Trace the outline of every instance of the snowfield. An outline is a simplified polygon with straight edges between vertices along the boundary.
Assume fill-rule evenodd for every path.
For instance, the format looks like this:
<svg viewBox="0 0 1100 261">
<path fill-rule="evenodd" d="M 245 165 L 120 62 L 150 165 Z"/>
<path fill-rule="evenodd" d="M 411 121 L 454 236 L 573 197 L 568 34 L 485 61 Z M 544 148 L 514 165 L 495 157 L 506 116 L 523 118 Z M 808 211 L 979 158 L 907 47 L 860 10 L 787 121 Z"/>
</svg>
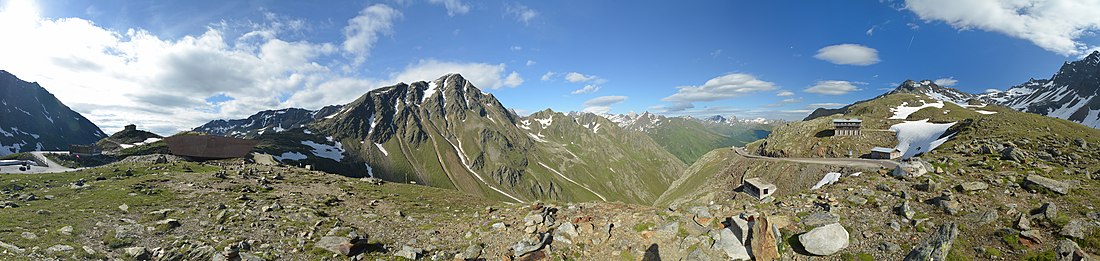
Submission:
<svg viewBox="0 0 1100 261">
<path fill-rule="evenodd" d="M 388 157 L 388 153 L 382 145 L 378 143 L 374 143 L 375 146 L 382 152 L 384 156 Z"/>
<path fill-rule="evenodd" d="M 994 114 L 998 113 L 997 112 L 991 111 L 979 110 L 975 110 L 977 113 L 985 115 Z"/>
<path fill-rule="evenodd" d="M 319 144 L 312 141 L 301 141 L 301 144 L 309 146 L 314 150 L 310 151 L 315 155 L 319 157 L 326 158 L 334 160 L 338 162 L 342 160 L 344 151 L 342 148 L 342 144 L 338 141 L 334 141 L 335 145 Z M 333 141 L 331 137 L 327 137 L 329 141 Z"/>
<path fill-rule="evenodd" d="M 811 188 L 811 190 L 816 190 L 826 185 L 832 184 L 840 180 L 842 174 L 837 172 L 830 172 L 825 175 L 822 179 Z"/>
<path fill-rule="evenodd" d="M 895 119 L 904 120 L 908 118 L 908 116 L 924 108 L 931 107 L 940 108 L 942 109 L 944 105 L 943 101 L 938 101 L 935 103 L 927 103 L 922 100 L 920 101 L 925 104 L 919 106 L 913 107 L 908 107 L 908 102 L 904 102 L 896 108 L 892 108 L 891 111 L 894 112 L 894 115 L 887 119 Z"/>
<path fill-rule="evenodd" d="M 278 156 L 274 156 L 275 159 L 280 162 L 287 159 L 292 160 L 302 160 L 307 158 L 307 156 L 303 154 L 296 152 L 284 152 L 284 153 Z"/>
<path fill-rule="evenodd" d="M 939 124 L 937 123 L 930 123 L 927 119 L 918 121 L 908 121 L 890 126 L 890 130 L 895 131 L 899 142 L 896 148 L 902 152 L 902 159 L 907 159 L 912 157 L 919 153 L 926 153 L 946 142 L 951 136 L 939 138 L 956 122 Z"/>
</svg>

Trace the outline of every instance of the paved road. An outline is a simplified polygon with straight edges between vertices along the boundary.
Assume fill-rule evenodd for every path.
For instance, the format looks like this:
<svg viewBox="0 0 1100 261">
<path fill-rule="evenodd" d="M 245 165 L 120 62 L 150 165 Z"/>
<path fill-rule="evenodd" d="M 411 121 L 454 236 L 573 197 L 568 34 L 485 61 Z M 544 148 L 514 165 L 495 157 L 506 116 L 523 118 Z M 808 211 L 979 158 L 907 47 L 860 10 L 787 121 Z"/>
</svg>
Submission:
<svg viewBox="0 0 1100 261">
<path fill-rule="evenodd" d="M 888 160 L 861 159 L 839 158 L 778 158 L 753 155 L 746 152 L 741 148 L 734 147 L 735 152 L 744 157 L 748 158 L 775 161 L 783 161 L 800 163 L 819 164 L 853 167 L 865 167 L 876 168 L 883 167 L 889 169 L 897 168 L 898 163 L 894 161 Z"/>
<path fill-rule="evenodd" d="M 0 173 L 18 173 L 27 174 L 50 173 L 66 172 L 70 171 L 79 170 L 65 167 L 55 162 L 44 156 L 46 154 L 68 154 L 68 151 L 37 151 L 33 152 L 29 152 L 41 162 L 45 162 L 48 166 L 36 166 L 32 165 L 28 171 L 20 171 L 18 166 L 0 166 Z"/>
</svg>

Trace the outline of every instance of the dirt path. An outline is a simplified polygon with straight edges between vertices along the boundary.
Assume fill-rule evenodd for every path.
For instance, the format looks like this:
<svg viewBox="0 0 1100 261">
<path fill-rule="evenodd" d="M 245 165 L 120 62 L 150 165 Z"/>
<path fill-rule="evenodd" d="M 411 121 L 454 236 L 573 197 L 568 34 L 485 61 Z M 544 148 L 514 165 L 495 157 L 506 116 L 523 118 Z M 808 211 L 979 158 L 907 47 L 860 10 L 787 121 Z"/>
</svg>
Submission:
<svg viewBox="0 0 1100 261">
<path fill-rule="evenodd" d="M 800 163 L 819 164 L 853 167 L 869 167 L 876 168 L 880 167 L 890 169 L 897 168 L 898 163 L 894 161 L 886 160 L 859 159 L 839 158 L 777 158 L 754 155 L 749 154 L 741 148 L 733 148 L 738 155 L 748 158 L 775 161 L 783 161 Z"/>
</svg>

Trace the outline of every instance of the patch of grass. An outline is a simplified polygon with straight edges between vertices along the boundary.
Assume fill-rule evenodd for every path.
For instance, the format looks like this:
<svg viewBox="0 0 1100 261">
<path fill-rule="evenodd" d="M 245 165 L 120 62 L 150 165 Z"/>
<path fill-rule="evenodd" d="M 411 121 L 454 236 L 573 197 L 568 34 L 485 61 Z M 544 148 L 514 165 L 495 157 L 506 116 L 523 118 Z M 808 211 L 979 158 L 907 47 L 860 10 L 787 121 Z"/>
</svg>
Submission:
<svg viewBox="0 0 1100 261">
<path fill-rule="evenodd" d="M 637 232 L 640 232 L 648 230 L 656 226 L 653 222 L 646 222 L 644 223 L 639 223 L 633 226 L 633 230 Z"/>
<path fill-rule="evenodd" d="M 840 256 L 841 261 L 842 260 L 849 261 L 873 261 L 875 260 L 873 256 L 867 253 L 845 253 Z"/>
<path fill-rule="evenodd" d="M 1002 241 L 1009 247 L 1014 250 L 1020 250 L 1025 248 L 1026 247 L 1022 245 L 1019 240 L 1019 236 L 1015 234 L 1010 234 L 1003 237 L 1002 236 Z"/>
<path fill-rule="evenodd" d="M 1056 255 L 1053 250 L 1045 250 L 1047 251 L 1035 252 L 1031 252 L 1026 255 L 1022 260 L 1033 261 L 1053 261 L 1057 260 Z"/>
<path fill-rule="evenodd" d="M 1093 229 L 1090 233 L 1086 234 L 1083 239 L 1074 239 L 1074 241 L 1078 243 L 1082 249 L 1100 249 L 1100 229 Z"/>
<path fill-rule="evenodd" d="M 947 261 L 968 261 L 972 258 L 964 252 L 972 248 L 972 245 L 968 239 L 961 235 L 956 238 L 955 242 L 953 242 L 952 247 L 948 254 L 946 258 Z M 962 231 L 963 230 L 960 226 L 959 230 Z"/>
<path fill-rule="evenodd" d="M 999 257 L 1003 256 L 1003 252 L 996 248 L 992 247 L 985 247 L 984 250 L 985 257 Z"/>
</svg>

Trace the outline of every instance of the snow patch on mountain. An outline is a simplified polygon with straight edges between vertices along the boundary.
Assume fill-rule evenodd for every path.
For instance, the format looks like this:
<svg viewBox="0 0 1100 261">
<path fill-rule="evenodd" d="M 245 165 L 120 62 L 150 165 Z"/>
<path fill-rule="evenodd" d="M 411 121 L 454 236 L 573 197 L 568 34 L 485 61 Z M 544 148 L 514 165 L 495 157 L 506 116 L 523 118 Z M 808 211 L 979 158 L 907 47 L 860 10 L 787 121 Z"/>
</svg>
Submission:
<svg viewBox="0 0 1100 261">
<path fill-rule="evenodd" d="M 382 145 L 378 143 L 374 143 L 374 145 L 378 148 L 380 152 L 382 152 L 384 156 L 388 157 L 389 156 L 388 152 Z"/>
<path fill-rule="evenodd" d="M 956 122 L 939 124 L 935 123 L 929 123 L 927 119 L 917 121 L 908 121 L 890 126 L 890 130 L 895 131 L 899 142 L 896 148 L 903 153 L 901 159 L 908 159 L 920 153 L 925 153 L 931 151 L 945 142 L 954 135 L 950 135 L 946 137 L 940 138 Z"/>
<path fill-rule="evenodd" d="M 904 120 L 908 118 L 912 114 L 924 108 L 931 107 L 939 108 L 943 108 L 944 104 L 943 101 L 938 101 L 935 103 L 927 103 L 923 100 L 921 100 L 922 105 L 917 106 L 913 107 L 908 106 L 908 102 L 904 102 L 896 108 L 892 108 L 891 110 L 894 114 L 893 116 L 887 119 L 895 119 Z"/>
<path fill-rule="evenodd" d="M 342 145 L 339 141 L 334 141 L 331 137 L 327 137 L 329 142 L 334 142 L 334 145 L 316 143 L 312 141 L 301 141 L 301 144 L 308 146 L 312 148 L 312 154 L 319 157 L 326 158 L 334 160 L 338 162 L 342 160 L 344 156 L 343 154 L 344 152 Z"/>
<path fill-rule="evenodd" d="M 284 160 L 296 160 L 294 161 L 302 160 L 307 158 L 307 156 L 301 153 L 297 152 L 285 152 L 281 154 L 282 155 L 272 157 L 274 158 L 278 161 L 281 162 Z"/>
</svg>

